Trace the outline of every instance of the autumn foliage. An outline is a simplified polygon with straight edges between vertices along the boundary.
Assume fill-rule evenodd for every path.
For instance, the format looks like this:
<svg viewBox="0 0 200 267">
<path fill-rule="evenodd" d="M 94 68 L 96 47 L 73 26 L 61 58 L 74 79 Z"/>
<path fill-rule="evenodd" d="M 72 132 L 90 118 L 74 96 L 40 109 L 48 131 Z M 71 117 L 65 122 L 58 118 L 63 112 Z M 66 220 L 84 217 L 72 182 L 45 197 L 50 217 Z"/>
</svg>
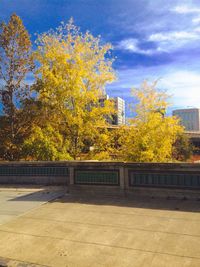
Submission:
<svg viewBox="0 0 200 267">
<path fill-rule="evenodd" d="M 13 13 L 8 24 L 2 23 L 0 30 L 0 82 L 1 80 L 0 89 L 0 98 L 3 111 L 3 115 L 0 119 L 1 126 L 0 129 L 0 158 L 8 160 L 19 160 L 21 156 L 21 150 L 24 140 L 30 132 L 31 120 L 31 116 L 27 116 L 23 111 L 26 101 L 30 95 L 29 86 L 27 85 L 25 80 L 29 72 L 33 71 L 33 64 L 30 38 L 20 18 L 15 14 Z"/>
<path fill-rule="evenodd" d="M 36 41 L 36 47 L 33 52 L 29 35 L 18 15 L 13 14 L 8 23 L 2 23 L 0 33 L 0 97 L 2 108 L 2 113 L 0 117 L 0 158 L 4 160 L 59 160 L 80 159 L 121 160 L 147 162 L 155 162 L 172 161 L 174 153 L 173 147 L 178 137 L 182 135 L 183 131 L 176 118 L 166 116 L 166 110 L 168 106 L 168 95 L 156 89 L 156 83 L 151 85 L 145 82 L 142 84 L 141 88 L 133 90 L 133 98 L 138 100 L 134 107 L 135 117 L 130 120 L 128 126 L 124 126 L 114 130 L 109 130 L 108 120 L 115 113 L 112 101 L 106 100 L 103 107 L 99 100 L 105 93 L 106 84 L 113 82 L 116 78 L 115 72 L 112 66 L 113 60 L 110 44 L 103 44 L 100 37 L 95 37 L 89 32 L 83 33 L 74 24 L 72 19 L 66 24 L 62 23 L 58 28 L 39 35 Z M 27 83 L 29 75 L 31 82 Z"/>
</svg>

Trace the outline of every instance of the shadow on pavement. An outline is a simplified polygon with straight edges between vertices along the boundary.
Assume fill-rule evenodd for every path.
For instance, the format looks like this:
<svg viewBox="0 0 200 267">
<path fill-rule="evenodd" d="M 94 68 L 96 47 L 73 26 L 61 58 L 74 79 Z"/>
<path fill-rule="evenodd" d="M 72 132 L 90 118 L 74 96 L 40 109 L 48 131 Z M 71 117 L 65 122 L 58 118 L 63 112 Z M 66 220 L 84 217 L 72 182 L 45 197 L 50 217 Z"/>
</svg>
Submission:
<svg viewBox="0 0 200 267">
<path fill-rule="evenodd" d="M 53 202 L 70 203 L 75 203 L 93 205 L 119 206 L 124 207 L 142 208 L 149 209 L 168 210 L 172 210 L 190 212 L 200 212 L 200 201 L 196 200 L 178 199 L 174 199 L 143 197 L 129 197 L 123 196 L 117 197 L 111 196 L 113 197 L 101 196 L 87 196 L 74 194 L 72 193 L 59 198 L 54 200 Z"/>
<path fill-rule="evenodd" d="M 22 195 L 23 196 L 18 196 L 13 198 L 7 201 L 34 201 L 43 202 L 50 201 L 56 198 L 63 196 L 66 192 L 67 188 L 65 187 L 56 187 L 54 188 L 42 188 L 41 190 L 34 192 L 28 192 Z"/>
<path fill-rule="evenodd" d="M 119 196 L 111 195 L 111 196 L 96 194 L 88 194 L 87 192 L 73 193 L 67 193 L 69 188 L 61 186 L 59 187 L 44 187 L 34 192 L 28 192 L 20 196 L 18 196 L 8 200 L 9 201 L 29 201 L 48 202 L 46 201 L 65 203 L 75 203 L 93 205 L 119 206 L 124 207 L 142 208 L 149 209 L 168 210 L 172 210 L 190 212 L 200 212 L 200 200 L 189 200 L 186 198 L 178 199 L 159 197 L 154 197 L 146 196 L 148 197 L 136 196 Z"/>
</svg>

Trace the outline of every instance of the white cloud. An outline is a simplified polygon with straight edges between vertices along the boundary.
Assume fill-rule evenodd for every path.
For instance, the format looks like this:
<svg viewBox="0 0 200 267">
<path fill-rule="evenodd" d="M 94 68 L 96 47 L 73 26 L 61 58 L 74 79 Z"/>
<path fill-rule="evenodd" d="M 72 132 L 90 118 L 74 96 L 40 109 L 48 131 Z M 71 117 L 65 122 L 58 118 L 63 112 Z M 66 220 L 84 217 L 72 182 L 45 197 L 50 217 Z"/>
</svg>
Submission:
<svg viewBox="0 0 200 267">
<path fill-rule="evenodd" d="M 122 41 L 118 44 L 118 48 L 126 50 L 135 53 L 146 55 L 156 55 L 163 52 L 169 53 L 182 49 L 180 48 L 192 49 L 197 46 L 197 42 L 200 38 L 199 32 L 197 31 L 196 27 L 200 26 L 200 5 L 196 0 L 196 4 L 191 0 L 181 0 L 167 1 L 163 7 L 162 4 L 163 0 L 155 0 L 157 1 L 146 0 L 148 5 L 137 4 L 139 7 L 137 16 L 132 16 L 132 8 L 130 5 L 128 9 L 123 10 L 123 16 L 117 20 L 118 26 L 119 29 L 130 34 L 140 34 L 142 41 L 151 41 L 155 43 L 155 48 L 144 49 L 141 45 L 141 39 L 130 38 Z M 130 0 L 130 2 L 135 2 L 134 0 Z"/>
<path fill-rule="evenodd" d="M 118 45 L 117 44 L 117 48 L 122 49 L 128 50 L 134 52 L 138 50 L 138 41 L 137 39 L 129 38 L 131 39 L 127 39 L 120 41 Z"/>
<path fill-rule="evenodd" d="M 121 97 L 126 97 L 130 96 L 130 90 L 131 88 L 140 86 L 143 80 L 148 79 L 150 83 L 158 79 L 158 83 L 157 87 L 164 90 L 167 90 L 167 93 L 172 96 L 172 106 L 181 107 L 186 107 L 191 106 L 196 107 L 200 107 L 200 75 L 198 72 L 190 70 L 181 70 L 179 66 L 174 67 L 169 69 L 169 66 L 164 67 L 161 69 L 159 65 L 154 67 L 140 67 L 132 69 L 120 70 L 118 73 L 119 78 L 118 81 L 108 86 L 108 92 L 112 95 L 117 95 Z"/>
<path fill-rule="evenodd" d="M 197 27 L 190 31 L 180 31 L 164 32 L 154 33 L 147 37 L 146 40 L 148 42 L 154 42 L 158 46 L 152 49 L 141 49 L 139 40 L 134 38 L 131 38 L 120 41 L 116 47 L 116 48 L 129 51 L 129 52 L 147 55 L 151 55 L 158 54 L 164 52 L 172 52 L 178 49 L 194 42 L 195 41 L 200 40 L 200 27 Z"/>
<path fill-rule="evenodd" d="M 181 5 L 177 6 L 171 9 L 171 11 L 181 14 L 185 14 L 196 13 L 200 13 L 200 8 L 196 7 L 194 7 L 186 5 Z"/>
<path fill-rule="evenodd" d="M 185 46 L 194 42 L 195 41 L 200 40 L 199 29 L 200 28 L 194 28 L 193 30 L 189 31 L 177 31 L 167 32 L 163 32 L 152 34 L 148 37 L 148 40 L 151 41 L 156 42 L 161 51 L 170 52 L 177 50 L 177 49 Z"/>
<path fill-rule="evenodd" d="M 199 24 L 200 22 L 200 8 L 198 7 L 191 6 L 185 5 L 179 5 L 181 6 L 177 6 L 170 10 L 179 14 L 188 15 L 193 15 L 193 16 L 192 20 L 191 20 L 193 24 Z"/>
<path fill-rule="evenodd" d="M 159 83 L 161 87 L 168 89 L 169 93 L 173 95 L 173 100 L 175 105 L 182 106 L 186 106 L 184 107 L 190 106 L 199 107 L 200 105 L 200 74 L 197 73 L 192 71 L 188 71 L 184 70 L 185 71 L 177 71 L 169 73 L 165 75 L 164 76 Z"/>
<path fill-rule="evenodd" d="M 198 34 L 195 32 L 179 31 L 180 32 L 175 31 L 173 32 L 166 33 L 168 32 L 160 33 L 158 33 L 150 35 L 149 40 L 152 41 L 167 41 L 182 40 L 186 42 L 191 40 L 195 40 L 200 38 Z"/>
<path fill-rule="evenodd" d="M 192 19 L 193 24 L 199 24 L 200 22 L 200 16 L 199 16 L 197 17 L 196 17 Z"/>
<path fill-rule="evenodd" d="M 152 55 L 161 52 L 161 50 L 160 48 L 150 49 L 142 49 L 139 47 L 140 43 L 139 43 L 138 39 L 132 38 L 128 38 L 130 39 L 127 39 L 120 41 L 116 47 L 118 49 L 126 50 L 135 53 L 147 55 Z"/>
<path fill-rule="evenodd" d="M 200 31 L 200 27 L 196 27 L 195 30 L 196 33 L 199 33 Z"/>
</svg>

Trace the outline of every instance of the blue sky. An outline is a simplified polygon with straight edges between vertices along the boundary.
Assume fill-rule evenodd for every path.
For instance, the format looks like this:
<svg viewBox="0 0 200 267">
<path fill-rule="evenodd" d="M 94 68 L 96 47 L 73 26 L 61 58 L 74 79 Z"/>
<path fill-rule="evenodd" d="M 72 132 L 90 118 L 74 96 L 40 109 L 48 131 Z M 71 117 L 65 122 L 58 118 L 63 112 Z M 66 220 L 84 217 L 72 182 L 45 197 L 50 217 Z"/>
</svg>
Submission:
<svg viewBox="0 0 200 267">
<path fill-rule="evenodd" d="M 84 31 L 88 30 L 95 36 L 100 34 L 104 42 L 110 42 L 113 46 L 114 50 L 114 54 L 117 58 L 114 65 L 118 76 L 118 80 L 107 87 L 107 91 L 110 96 L 119 96 L 125 99 L 128 104 L 131 100 L 130 93 L 130 89 L 140 85 L 145 78 L 152 82 L 159 78 L 158 87 L 166 90 L 172 96 L 173 108 L 192 107 L 200 107 L 200 0 L 192 1 L 166 0 L 31 0 L 0 0 L 0 20 L 8 20 L 10 15 L 15 12 L 21 17 L 33 40 L 35 38 L 34 33 L 40 33 L 56 27 L 63 21 L 68 21 L 70 17 L 74 17 L 74 22 Z"/>
</svg>

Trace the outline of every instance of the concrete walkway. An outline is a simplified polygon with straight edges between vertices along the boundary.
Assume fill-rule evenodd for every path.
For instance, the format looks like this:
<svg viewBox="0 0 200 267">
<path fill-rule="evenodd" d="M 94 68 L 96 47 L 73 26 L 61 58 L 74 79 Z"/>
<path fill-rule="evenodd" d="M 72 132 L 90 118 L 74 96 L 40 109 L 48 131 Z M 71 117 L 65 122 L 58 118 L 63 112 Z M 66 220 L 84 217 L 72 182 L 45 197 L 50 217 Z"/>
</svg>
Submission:
<svg viewBox="0 0 200 267">
<path fill-rule="evenodd" d="M 143 266 L 160 267 L 200 267 L 200 201 L 174 200 L 148 199 L 102 198 L 89 198 L 67 195 L 63 197 L 33 209 L 23 215 L 14 218 L 10 221 L 0 226 L 0 264 L 4 261 L 7 266 L 24 266 L 87 267 L 139 267 Z M 18 201 L 19 205 L 22 201 Z"/>
<path fill-rule="evenodd" d="M 9 186 L 7 187 L 0 186 L 0 225 L 9 221 L 29 211 L 30 210 L 35 208 L 39 206 L 64 194 L 65 189 L 62 187 L 33 187 L 35 188 L 29 187 L 23 187 L 23 188 L 18 186 L 14 187 Z"/>
</svg>

